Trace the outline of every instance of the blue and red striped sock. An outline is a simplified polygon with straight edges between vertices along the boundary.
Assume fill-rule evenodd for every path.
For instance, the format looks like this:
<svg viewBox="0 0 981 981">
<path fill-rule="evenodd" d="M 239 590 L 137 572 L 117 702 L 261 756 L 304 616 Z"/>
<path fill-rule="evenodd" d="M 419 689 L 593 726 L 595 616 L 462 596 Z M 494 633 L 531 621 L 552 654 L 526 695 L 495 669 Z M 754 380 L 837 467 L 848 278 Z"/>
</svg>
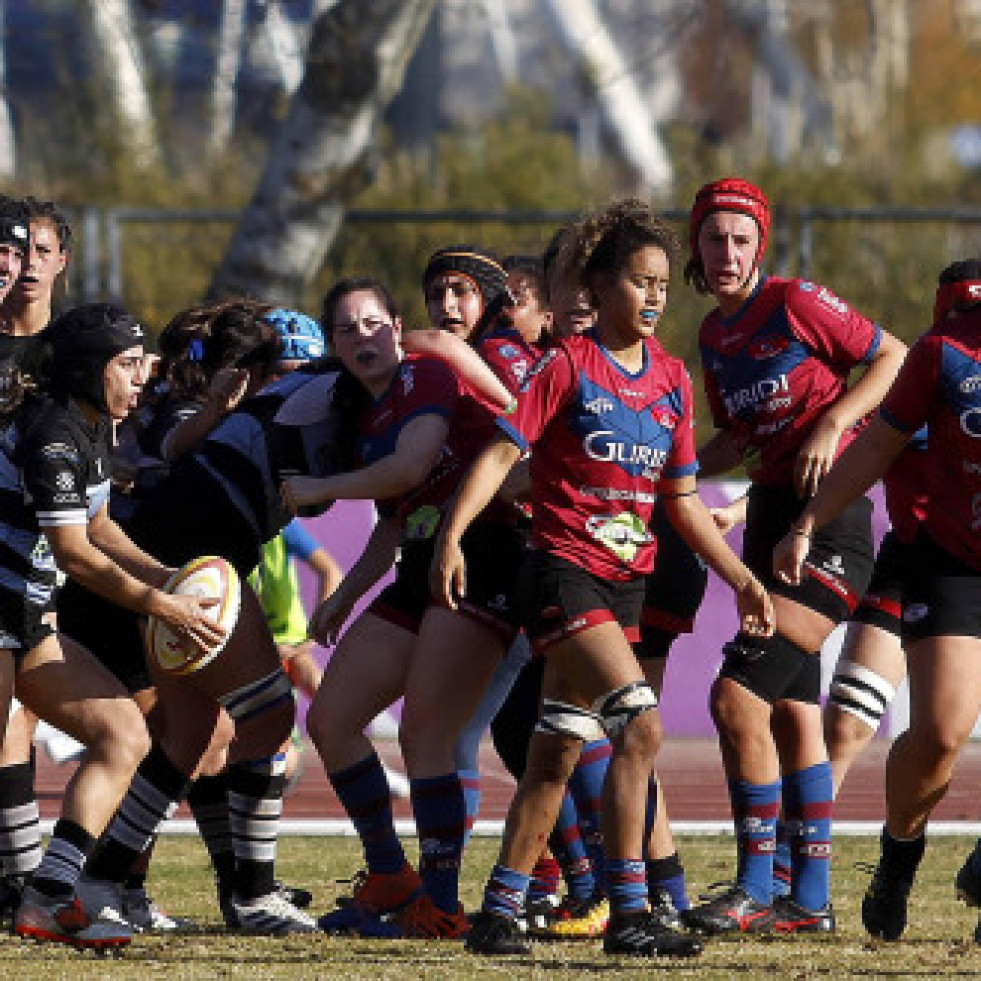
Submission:
<svg viewBox="0 0 981 981">
<path fill-rule="evenodd" d="M 456 914 L 459 904 L 459 879 L 466 825 L 466 811 L 464 790 L 459 775 L 454 772 L 440 776 L 410 779 L 410 795 L 420 846 L 419 870 L 426 892 L 435 905 L 445 912 Z"/>
<path fill-rule="evenodd" d="M 580 830 L 587 853 L 595 871 L 604 868 L 604 857 L 601 827 L 602 793 L 612 749 L 610 742 L 605 738 L 584 744 L 579 759 L 569 780 L 569 789 L 575 802 Z"/>
<path fill-rule="evenodd" d="M 597 886 L 594 868 L 588 857 L 581 834 L 577 809 L 568 790 L 563 799 L 554 829 L 548 840 L 549 847 L 561 867 L 569 894 L 574 899 L 585 901 L 594 895 Z"/>
<path fill-rule="evenodd" d="M 627 913 L 639 912 L 645 909 L 648 896 L 645 864 L 642 859 L 607 859 L 605 873 L 605 885 L 612 912 Z"/>
<path fill-rule="evenodd" d="M 343 770 L 327 776 L 342 805 L 349 816 L 361 840 L 369 872 L 380 873 L 398 873 L 406 863 L 405 855 L 394 828 L 390 790 L 384 770 L 377 755 L 373 753 L 361 761 Z"/>
<path fill-rule="evenodd" d="M 738 853 L 737 884 L 758 902 L 769 906 L 773 897 L 773 857 L 775 848 L 776 822 L 780 807 L 781 784 L 780 780 L 769 784 L 753 784 L 738 780 L 729 782 Z"/>
<path fill-rule="evenodd" d="M 485 888 L 482 910 L 513 920 L 517 919 L 523 907 L 529 884 L 529 876 L 497 863 L 493 869 Z"/>
<path fill-rule="evenodd" d="M 557 895 L 562 876 L 560 867 L 556 859 L 549 855 L 539 857 L 532 871 L 528 892 L 529 899 L 539 899 Z"/>
<path fill-rule="evenodd" d="M 825 906 L 830 898 L 831 839 L 833 798 L 831 764 L 826 761 L 785 776 L 783 780 L 784 811 L 792 846 L 791 856 L 792 864 L 791 898 L 808 910 L 818 910 Z"/>
<path fill-rule="evenodd" d="M 480 773 L 476 770 L 459 770 L 458 774 L 463 788 L 466 814 L 466 829 L 464 843 L 465 848 L 467 844 L 479 813 L 481 797 L 481 790 Z"/>
</svg>

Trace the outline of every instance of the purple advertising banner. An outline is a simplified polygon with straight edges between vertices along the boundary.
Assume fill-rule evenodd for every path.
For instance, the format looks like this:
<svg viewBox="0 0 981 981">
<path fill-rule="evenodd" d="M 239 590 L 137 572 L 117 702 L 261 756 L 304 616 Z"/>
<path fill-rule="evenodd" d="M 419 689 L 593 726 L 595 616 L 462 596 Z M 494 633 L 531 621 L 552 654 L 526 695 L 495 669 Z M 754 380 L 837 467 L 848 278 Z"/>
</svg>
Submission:
<svg viewBox="0 0 981 981">
<path fill-rule="evenodd" d="M 715 731 L 707 708 L 708 692 L 720 664 L 722 646 L 735 635 L 737 622 L 731 591 L 716 577 L 710 574 L 708 590 L 696 620 L 694 633 L 678 638 L 672 648 L 665 677 L 661 707 L 666 734 L 682 737 L 713 736 Z M 347 570 L 357 559 L 372 527 L 373 507 L 369 502 L 340 502 L 324 515 L 304 522 L 313 535 L 329 549 L 343 569 Z M 699 485 L 702 498 L 710 506 L 725 504 L 743 491 L 745 483 L 706 481 Z M 888 526 L 878 486 L 873 492 L 875 538 L 879 540 Z M 840 635 L 829 641 L 823 656 L 825 678 L 829 677 L 840 641 Z M 308 609 L 315 590 L 309 570 L 300 566 L 301 589 Z M 729 537 L 730 544 L 738 551 L 741 544 L 741 527 L 733 530 Z M 363 608 L 389 578 L 385 578 L 358 608 Z M 317 649 L 322 660 L 329 658 L 329 651 Z"/>
</svg>

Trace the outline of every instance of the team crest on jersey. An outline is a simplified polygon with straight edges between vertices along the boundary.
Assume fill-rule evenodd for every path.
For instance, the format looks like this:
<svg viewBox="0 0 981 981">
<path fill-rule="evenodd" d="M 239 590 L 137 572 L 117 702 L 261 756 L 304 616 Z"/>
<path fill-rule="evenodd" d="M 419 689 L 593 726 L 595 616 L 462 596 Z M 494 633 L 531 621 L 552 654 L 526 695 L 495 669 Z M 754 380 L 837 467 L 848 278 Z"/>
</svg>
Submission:
<svg viewBox="0 0 981 981">
<path fill-rule="evenodd" d="M 63 491 L 68 491 L 72 489 L 74 485 L 74 479 L 72 473 L 63 470 L 62 472 L 58 473 L 55 479 L 55 483 L 58 490 Z"/>
<path fill-rule="evenodd" d="M 776 357 L 785 352 L 790 346 L 790 340 L 784 337 L 774 336 L 755 339 L 747 348 L 747 354 L 755 360 L 764 360 Z"/>
<path fill-rule="evenodd" d="M 586 523 L 586 529 L 589 534 L 613 552 L 623 563 L 631 563 L 641 547 L 650 543 L 652 538 L 646 525 L 638 515 L 628 512 L 615 515 L 596 515 L 589 518 Z"/>
<path fill-rule="evenodd" d="M 508 359 L 513 359 L 518 357 L 521 353 L 518 348 L 510 344 L 503 344 L 498 350 L 501 357 Z"/>
<path fill-rule="evenodd" d="M 402 373 L 402 379 L 403 394 L 406 395 L 410 394 L 414 387 L 414 370 L 410 362 L 404 366 Z"/>
</svg>

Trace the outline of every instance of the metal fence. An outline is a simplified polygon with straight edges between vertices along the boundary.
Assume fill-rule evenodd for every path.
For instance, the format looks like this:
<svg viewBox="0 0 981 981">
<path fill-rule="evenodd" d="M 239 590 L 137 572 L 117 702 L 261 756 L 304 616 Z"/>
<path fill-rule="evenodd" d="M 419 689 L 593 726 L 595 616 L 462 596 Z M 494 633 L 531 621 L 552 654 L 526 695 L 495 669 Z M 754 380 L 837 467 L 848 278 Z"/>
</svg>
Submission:
<svg viewBox="0 0 981 981">
<path fill-rule="evenodd" d="M 981 209 L 943 208 L 903 208 L 775 207 L 768 267 L 777 274 L 814 277 L 903 337 L 912 338 L 927 324 L 937 272 L 950 261 L 981 253 Z M 239 216 L 238 211 L 83 207 L 77 210 L 78 244 L 68 287 L 68 303 L 110 298 L 122 301 L 155 325 L 202 296 Z M 308 300 L 314 306 L 324 284 L 334 275 L 349 274 L 352 263 L 390 280 L 414 316 L 423 316 L 417 281 L 428 248 L 454 241 L 504 242 L 530 248 L 548 238 L 554 228 L 576 216 L 566 211 L 453 209 L 437 211 L 411 210 L 348 211 L 340 238 Z M 693 339 L 693 326 L 704 312 L 704 304 L 687 289 L 672 293 L 670 318 L 681 355 Z M 660 213 L 676 225 L 683 242 L 686 238 L 687 210 L 669 207 Z"/>
</svg>

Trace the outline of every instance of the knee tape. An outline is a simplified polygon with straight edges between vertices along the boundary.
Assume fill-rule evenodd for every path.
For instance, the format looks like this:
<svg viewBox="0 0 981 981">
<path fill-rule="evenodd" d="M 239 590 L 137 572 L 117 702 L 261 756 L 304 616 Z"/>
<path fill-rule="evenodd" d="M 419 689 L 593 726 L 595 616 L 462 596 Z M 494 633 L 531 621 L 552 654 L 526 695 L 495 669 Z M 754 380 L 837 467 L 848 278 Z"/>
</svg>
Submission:
<svg viewBox="0 0 981 981">
<path fill-rule="evenodd" d="M 779 700 L 788 699 L 816 704 L 820 701 L 820 658 L 780 635 L 759 639 L 741 633 L 723 647 L 724 658 L 719 677 L 727 677 L 771 704 Z"/>
<path fill-rule="evenodd" d="M 868 668 L 849 661 L 842 661 L 836 668 L 829 691 L 829 699 L 840 710 L 852 714 L 874 731 L 877 730 L 883 715 L 895 694 L 895 688 L 887 680 Z"/>
<path fill-rule="evenodd" d="M 656 709 L 658 705 L 658 696 L 652 687 L 646 682 L 635 682 L 615 690 L 596 700 L 593 705 L 593 710 L 598 716 L 601 724 L 608 738 L 612 739 L 619 735 L 633 719 L 642 713 Z"/>
<path fill-rule="evenodd" d="M 600 718 L 589 710 L 550 699 L 543 699 L 541 715 L 535 728 L 536 732 L 562 736 L 587 742 L 593 741 L 603 737 L 603 728 Z"/>
<path fill-rule="evenodd" d="M 241 722 L 271 709 L 288 700 L 292 701 L 292 689 L 289 679 L 280 667 L 268 675 L 256 681 L 221 696 L 218 700 L 236 723 Z"/>
</svg>

